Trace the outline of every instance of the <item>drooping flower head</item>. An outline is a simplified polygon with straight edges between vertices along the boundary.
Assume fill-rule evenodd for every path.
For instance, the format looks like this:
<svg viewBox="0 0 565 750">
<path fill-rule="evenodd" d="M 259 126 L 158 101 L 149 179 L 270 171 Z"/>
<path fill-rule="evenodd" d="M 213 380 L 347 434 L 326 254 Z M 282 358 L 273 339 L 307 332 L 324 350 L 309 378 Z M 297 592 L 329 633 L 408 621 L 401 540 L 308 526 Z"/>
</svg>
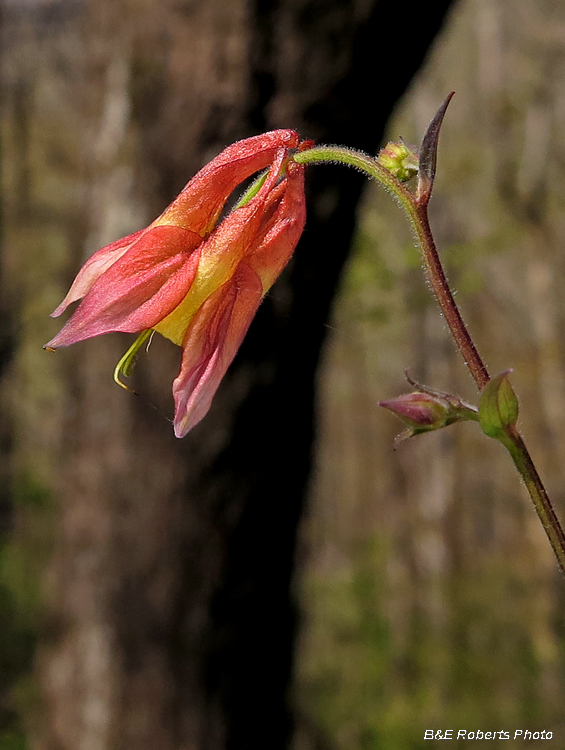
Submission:
<svg viewBox="0 0 565 750">
<path fill-rule="evenodd" d="M 58 316 L 73 302 L 83 299 L 71 318 L 45 348 L 54 349 L 112 331 L 137 333 L 155 330 L 183 348 L 181 370 L 172 387 L 175 401 L 174 433 L 181 438 L 205 416 L 220 382 L 237 351 L 261 301 L 290 258 L 305 224 L 304 167 L 291 160 L 294 151 L 310 147 L 311 142 L 301 143 L 293 130 L 278 130 L 231 144 L 192 178 L 180 194 L 152 225 L 97 251 L 82 267 L 63 302 L 51 315 Z M 268 168 L 247 199 L 218 223 L 221 212 L 234 189 L 252 175 Z"/>
</svg>

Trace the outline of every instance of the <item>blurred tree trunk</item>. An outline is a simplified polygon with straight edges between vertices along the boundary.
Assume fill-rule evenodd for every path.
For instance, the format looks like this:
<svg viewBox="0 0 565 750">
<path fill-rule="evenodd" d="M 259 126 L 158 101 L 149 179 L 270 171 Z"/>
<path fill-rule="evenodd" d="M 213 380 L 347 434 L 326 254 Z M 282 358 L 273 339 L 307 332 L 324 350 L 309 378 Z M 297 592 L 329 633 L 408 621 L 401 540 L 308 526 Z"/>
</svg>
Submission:
<svg viewBox="0 0 565 750">
<path fill-rule="evenodd" d="M 130 397 L 112 384 L 111 373 L 129 338 L 115 334 L 50 356 L 40 349 L 59 327 L 45 316 L 56 306 L 81 263 L 94 249 L 149 222 L 202 164 L 231 141 L 269 128 L 294 127 L 304 136 L 375 152 L 388 114 L 418 67 L 450 2 L 414 6 L 406 39 L 395 6 L 374 0 L 186 2 L 78 1 L 5 6 L 2 133 L 9 157 L 3 169 L 4 238 L 2 260 L 3 313 L 8 322 L 2 386 L 3 454 L 11 476 L 12 534 L 5 551 L 14 572 L 7 584 L 20 610 L 41 622 L 39 669 L 44 705 L 42 720 L 34 725 L 33 746 L 42 750 L 217 748 L 284 748 L 293 729 L 288 695 L 296 617 L 290 590 L 297 524 L 306 492 L 312 450 L 314 377 L 331 301 L 349 245 L 362 179 L 355 172 L 325 167 L 310 173 L 308 228 L 292 265 L 263 306 L 205 422 L 180 442 L 159 412 L 171 413 L 170 384 L 179 362 L 179 350 L 160 339 L 140 361 L 133 383 L 144 399 Z M 13 583 L 39 574 L 45 561 L 44 600 Z M 403 52 L 392 62 L 382 29 L 393 42 Z"/>
</svg>

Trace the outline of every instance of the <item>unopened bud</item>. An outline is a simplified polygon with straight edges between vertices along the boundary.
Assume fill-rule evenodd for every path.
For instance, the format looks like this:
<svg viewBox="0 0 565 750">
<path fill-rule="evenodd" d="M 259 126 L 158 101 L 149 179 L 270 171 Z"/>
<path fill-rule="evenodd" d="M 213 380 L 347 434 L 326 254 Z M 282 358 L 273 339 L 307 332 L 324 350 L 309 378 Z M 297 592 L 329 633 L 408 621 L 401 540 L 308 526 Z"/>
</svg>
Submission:
<svg viewBox="0 0 565 750">
<path fill-rule="evenodd" d="M 438 429 L 445 426 L 450 414 L 449 404 L 440 399 L 426 393 L 414 392 L 401 395 L 393 399 L 379 402 L 380 406 L 388 409 L 399 416 L 413 430 L 414 434 L 421 432 Z"/>
<path fill-rule="evenodd" d="M 400 417 L 407 424 L 408 429 L 400 435 L 396 442 L 425 432 L 437 430 L 459 421 L 477 420 L 478 416 L 476 408 L 465 403 L 455 396 L 430 389 L 401 395 L 393 399 L 379 402 L 380 406 L 388 409 Z"/>
<path fill-rule="evenodd" d="M 400 140 L 399 142 L 389 142 L 378 154 L 377 161 L 397 178 L 401 182 L 405 182 L 409 180 L 418 173 L 418 164 L 419 160 L 416 148 L 408 145 L 404 141 Z"/>
</svg>

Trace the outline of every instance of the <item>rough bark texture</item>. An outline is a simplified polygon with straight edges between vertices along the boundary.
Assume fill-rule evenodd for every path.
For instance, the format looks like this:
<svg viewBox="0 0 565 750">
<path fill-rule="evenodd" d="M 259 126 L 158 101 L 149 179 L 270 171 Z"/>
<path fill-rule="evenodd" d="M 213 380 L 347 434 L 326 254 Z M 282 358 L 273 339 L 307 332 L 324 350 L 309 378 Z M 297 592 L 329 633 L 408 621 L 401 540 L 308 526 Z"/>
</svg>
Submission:
<svg viewBox="0 0 565 750">
<path fill-rule="evenodd" d="M 9 310 L 12 355 L 3 373 L 3 410 L 9 421 L 5 451 L 21 501 L 14 525 L 25 560 L 41 542 L 42 559 L 51 559 L 43 578 L 47 593 L 38 663 L 45 708 L 33 745 L 40 750 L 101 750 L 106 747 L 151 750 L 285 748 L 293 727 L 287 698 L 296 628 L 291 591 L 297 522 L 305 499 L 312 449 L 315 372 L 332 298 L 349 246 L 362 177 L 339 167 L 310 170 L 308 227 L 292 264 L 262 307 L 206 421 L 180 442 L 159 412 L 171 413 L 170 383 L 178 365 L 179 351 L 158 340 L 138 365 L 133 385 L 145 398 L 130 397 L 112 384 L 111 373 L 129 338 L 114 334 L 50 356 L 40 350 L 58 326 L 44 316 L 57 304 L 84 257 L 102 244 L 148 223 L 206 160 L 234 139 L 276 127 L 295 127 L 305 137 L 376 151 L 387 116 L 421 62 L 449 3 L 419 4 L 412 9 L 406 41 L 396 5 L 368 0 L 154 2 L 100 0 L 7 7 L 5 26 L 3 134 L 11 154 L 3 176 L 5 228 L 2 262 L 4 311 Z M 39 491 L 43 516 L 31 506 Z M 400 53 L 390 60 L 389 36 Z"/>
</svg>

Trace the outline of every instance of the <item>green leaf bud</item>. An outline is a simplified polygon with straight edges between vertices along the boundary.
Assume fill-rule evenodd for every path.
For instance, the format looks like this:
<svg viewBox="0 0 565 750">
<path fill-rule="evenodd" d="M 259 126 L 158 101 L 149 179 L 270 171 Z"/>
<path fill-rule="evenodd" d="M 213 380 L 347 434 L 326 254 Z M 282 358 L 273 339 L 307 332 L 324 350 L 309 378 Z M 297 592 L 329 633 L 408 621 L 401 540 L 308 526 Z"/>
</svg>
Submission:
<svg viewBox="0 0 565 750">
<path fill-rule="evenodd" d="M 479 422 L 482 430 L 487 436 L 504 441 L 508 433 L 508 428 L 513 428 L 517 421 L 519 410 L 519 404 L 508 377 L 512 370 L 506 370 L 489 381 L 482 391 L 479 407 Z"/>
</svg>

